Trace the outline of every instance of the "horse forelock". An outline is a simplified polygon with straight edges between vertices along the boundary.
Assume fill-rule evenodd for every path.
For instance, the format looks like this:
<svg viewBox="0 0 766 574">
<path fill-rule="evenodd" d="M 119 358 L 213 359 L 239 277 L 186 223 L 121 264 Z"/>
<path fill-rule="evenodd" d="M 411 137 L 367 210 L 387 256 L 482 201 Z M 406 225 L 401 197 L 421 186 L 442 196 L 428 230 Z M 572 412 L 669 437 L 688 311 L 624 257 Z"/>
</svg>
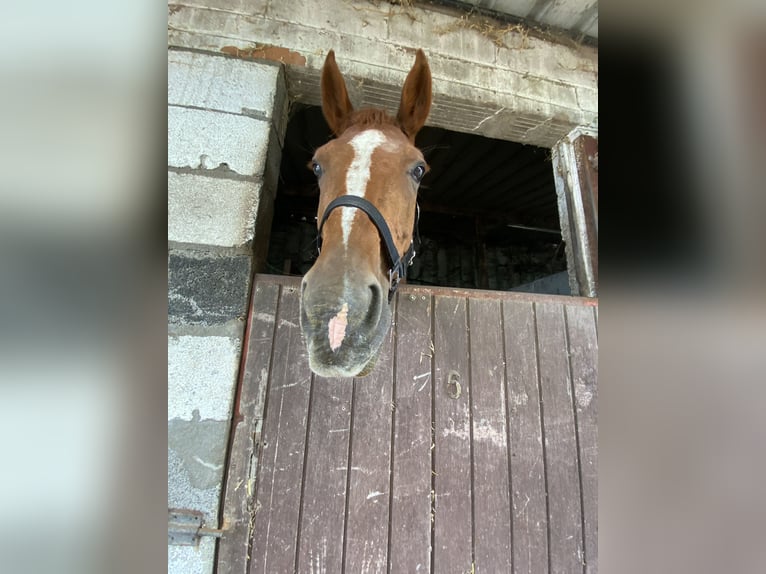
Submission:
<svg viewBox="0 0 766 574">
<path fill-rule="evenodd" d="M 348 122 L 348 126 L 359 126 L 365 128 L 392 126 L 402 129 L 396 118 L 390 115 L 384 109 L 370 108 L 365 108 L 353 112 L 349 117 Z"/>
</svg>

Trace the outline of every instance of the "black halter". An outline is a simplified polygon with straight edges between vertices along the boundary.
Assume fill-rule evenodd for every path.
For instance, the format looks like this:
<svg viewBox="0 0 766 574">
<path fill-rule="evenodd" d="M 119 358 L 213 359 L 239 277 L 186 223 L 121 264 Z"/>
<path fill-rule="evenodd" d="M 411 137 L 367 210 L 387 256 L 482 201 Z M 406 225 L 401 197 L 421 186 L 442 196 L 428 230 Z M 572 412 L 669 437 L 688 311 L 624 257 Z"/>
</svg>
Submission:
<svg viewBox="0 0 766 574">
<path fill-rule="evenodd" d="M 343 195 L 330 202 L 325 211 L 320 222 L 317 238 L 317 247 L 321 250 L 322 238 L 322 229 L 332 210 L 341 206 L 358 208 L 365 212 L 370 219 L 375 225 L 386 246 L 388 257 L 391 264 L 389 271 L 390 289 L 388 299 L 389 303 L 394 295 L 401 279 L 405 279 L 407 267 L 412 264 L 416 253 L 414 239 L 418 236 L 419 207 L 416 203 L 416 215 L 413 230 L 413 239 L 407 251 L 400 258 L 387 223 L 376 207 L 364 198 L 351 195 Z"/>
</svg>

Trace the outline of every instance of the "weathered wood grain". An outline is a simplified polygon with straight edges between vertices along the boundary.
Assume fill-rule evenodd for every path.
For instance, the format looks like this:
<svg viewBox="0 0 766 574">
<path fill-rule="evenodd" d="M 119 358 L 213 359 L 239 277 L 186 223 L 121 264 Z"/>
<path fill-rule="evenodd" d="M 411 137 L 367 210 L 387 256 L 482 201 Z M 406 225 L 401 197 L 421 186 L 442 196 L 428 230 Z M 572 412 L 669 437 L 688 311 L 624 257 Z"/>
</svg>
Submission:
<svg viewBox="0 0 766 574">
<path fill-rule="evenodd" d="M 255 284 L 253 291 L 249 322 L 245 338 L 245 358 L 243 371 L 239 378 L 239 391 L 233 414 L 231 453 L 228 467 L 223 505 L 224 513 L 223 527 L 224 533 L 219 543 L 218 554 L 218 573 L 223 574 L 243 574 L 247 572 L 248 552 L 251 535 L 251 514 L 260 446 L 261 430 L 275 326 L 276 310 L 280 286 L 273 284 L 263 285 Z"/>
<path fill-rule="evenodd" d="M 580 498 L 580 487 L 577 448 L 564 311 L 562 303 L 535 303 L 538 344 L 539 373 L 542 395 L 548 498 L 549 556 L 551 572 L 581 572 L 583 568 L 582 521 Z"/>
<path fill-rule="evenodd" d="M 508 387 L 508 417 L 510 429 L 511 474 L 513 525 L 513 557 L 514 573 L 543 574 L 548 572 L 547 512 L 546 501 L 545 471 L 540 410 L 534 313 L 532 302 L 504 301 L 503 305 L 504 317 L 504 336 L 506 355 L 506 375 Z"/>
<path fill-rule="evenodd" d="M 588 307 L 566 306 L 566 312 L 572 380 L 578 437 L 582 490 L 585 572 L 591 574 L 596 574 L 598 570 L 598 472 L 597 389 L 597 363 L 596 359 L 598 348 L 593 311 Z"/>
<path fill-rule="evenodd" d="M 470 370 L 466 307 L 466 298 L 436 297 L 434 303 L 434 434 L 435 438 L 434 463 L 434 572 L 467 572 L 471 571 L 473 530 L 472 514 L 470 384 Z"/>
<path fill-rule="evenodd" d="M 366 377 L 354 380 L 354 388 L 350 462 L 348 467 L 349 479 L 346 524 L 345 572 L 368 572 L 372 574 L 384 574 L 387 568 L 389 511 L 391 468 L 391 444 L 393 385 L 393 329 L 383 345 L 374 370 Z"/>
<path fill-rule="evenodd" d="M 312 378 L 298 324 L 298 279 L 257 277 L 241 386 L 235 410 L 234 433 L 225 495 L 224 534 L 219 550 L 218 571 L 243 574 L 249 560 L 250 572 L 471 572 L 588 572 L 597 572 L 597 328 L 597 305 L 589 299 L 401 287 L 395 325 L 370 376 L 349 382 Z M 250 558 L 246 557 L 250 509 L 256 508 Z M 448 383 L 450 370 L 459 374 L 460 392 Z M 263 416 L 262 451 L 258 452 L 260 417 Z M 257 462 L 257 484 L 251 483 Z"/>
<path fill-rule="evenodd" d="M 431 492 L 432 482 L 431 378 L 432 374 L 431 297 L 427 290 L 417 290 L 405 296 L 398 295 L 396 319 L 396 360 L 394 403 L 393 479 L 392 484 L 389 566 L 390 572 L 430 572 L 431 560 Z"/>
<path fill-rule="evenodd" d="M 262 453 L 257 487 L 254 532 L 250 572 L 292 572 L 295 567 L 296 550 L 308 408 L 311 376 L 298 321 L 299 299 L 297 290 L 286 286 L 282 291 L 278 312 L 269 391 L 267 396 L 266 417 L 264 427 Z"/>
<path fill-rule="evenodd" d="M 480 573 L 510 572 L 512 568 L 511 512 L 505 394 L 505 373 L 500 300 L 470 300 L 468 307 L 470 335 L 473 470 L 475 572 Z"/>
<path fill-rule="evenodd" d="M 342 571 L 348 452 L 351 416 L 352 379 L 314 377 L 312 383 L 307 447 L 305 462 L 297 563 L 296 570 L 300 572 L 338 572 Z"/>
</svg>

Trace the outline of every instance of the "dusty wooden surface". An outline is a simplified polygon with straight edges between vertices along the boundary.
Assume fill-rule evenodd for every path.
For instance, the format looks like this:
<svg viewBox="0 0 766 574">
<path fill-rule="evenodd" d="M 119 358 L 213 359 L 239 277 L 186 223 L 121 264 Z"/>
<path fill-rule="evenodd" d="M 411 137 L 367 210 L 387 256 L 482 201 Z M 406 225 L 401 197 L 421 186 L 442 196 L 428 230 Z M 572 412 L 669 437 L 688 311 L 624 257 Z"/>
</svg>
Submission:
<svg viewBox="0 0 766 574">
<path fill-rule="evenodd" d="M 227 487 L 226 501 L 238 525 L 221 540 L 218 572 L 597 572 L 597 301 L 580 298 L 403 286 L 396 298 L 395 321 L 374 371 L 363 379 L 324 379 L 310 375 L 299 327 L 298 278 L 257 276 L 241 396 L 249 398 L 234 429 L 230 469 L 243 481 L 247 460 L 258 464 L 251 488 Z M 245 519 L 248 508 L 254 512 L 252 522 Z"/>
</svg>

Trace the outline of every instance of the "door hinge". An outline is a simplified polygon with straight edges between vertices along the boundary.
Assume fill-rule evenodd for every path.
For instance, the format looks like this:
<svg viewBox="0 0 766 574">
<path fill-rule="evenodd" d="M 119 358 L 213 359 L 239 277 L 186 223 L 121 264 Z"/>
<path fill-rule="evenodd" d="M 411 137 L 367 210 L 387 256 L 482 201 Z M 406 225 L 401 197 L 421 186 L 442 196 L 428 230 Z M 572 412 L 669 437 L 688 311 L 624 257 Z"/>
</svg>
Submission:
<svg viewBox="0 0 766 574">
<path fill-rule="evenodd" d="M 202 536 L 212 536 L 218 538 L 222 536 L 223 530 L 205 527 L 203 524 L 203 514 L 198 511 L 183 509 L 168 509 L 168 545 L 173 545 L 196 546 Z"/>
</svg>

